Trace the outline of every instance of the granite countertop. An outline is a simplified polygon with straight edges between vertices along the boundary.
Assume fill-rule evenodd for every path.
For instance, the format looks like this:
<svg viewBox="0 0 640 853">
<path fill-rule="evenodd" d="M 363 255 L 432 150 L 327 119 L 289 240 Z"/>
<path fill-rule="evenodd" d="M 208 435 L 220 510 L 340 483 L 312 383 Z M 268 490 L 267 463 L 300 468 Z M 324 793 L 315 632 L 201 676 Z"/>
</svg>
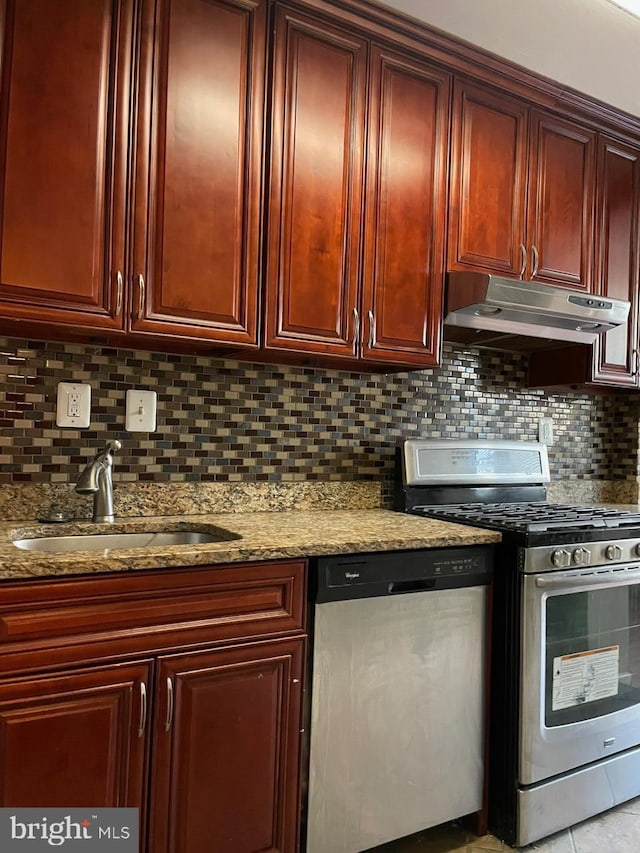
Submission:
<svg viewBox="0 0 640 853">
<path fill-rule="evenodd" d="M 9 580 L 217 564 L 338 554 L 401 550 L 494 543 L 500 541 L 500 533 L 431 519 L 425 519 L 381 509 L 330 511 L 260 512 L 118 519 L 115 524 L 98 524 L 86 521 L 61 524 L 41 524 L 34 522 L 0 522 L 0 579 Z M 229 536 L 226 540 L 208 544 L 165 546 L 58 553 L 23 550 L 14 546 L 11 540 L 34 537 L 147 531 L 194 530 Z"/>
</svg>

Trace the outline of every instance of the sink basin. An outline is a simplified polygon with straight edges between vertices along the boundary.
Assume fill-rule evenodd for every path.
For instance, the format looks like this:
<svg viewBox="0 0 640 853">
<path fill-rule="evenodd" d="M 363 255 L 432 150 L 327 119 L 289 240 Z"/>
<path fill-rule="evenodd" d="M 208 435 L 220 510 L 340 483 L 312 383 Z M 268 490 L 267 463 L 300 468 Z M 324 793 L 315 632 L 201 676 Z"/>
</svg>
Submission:
<svg viewBox="0 0 640 853">
<path fill-rule="evenodd" d="M 74 535 L 18 539 L 12 541 L 15 547 L 26 550 L 54 553 L 94 550 L 101 551 L 113 549 L 154 547 L 163 546 L 205 544 L 237 539 L 241 537 L 228 531 L 220 530 L 216 532 L 190 531 L 161 531 L 106 533 L 87 535 Z"/>
</svg>

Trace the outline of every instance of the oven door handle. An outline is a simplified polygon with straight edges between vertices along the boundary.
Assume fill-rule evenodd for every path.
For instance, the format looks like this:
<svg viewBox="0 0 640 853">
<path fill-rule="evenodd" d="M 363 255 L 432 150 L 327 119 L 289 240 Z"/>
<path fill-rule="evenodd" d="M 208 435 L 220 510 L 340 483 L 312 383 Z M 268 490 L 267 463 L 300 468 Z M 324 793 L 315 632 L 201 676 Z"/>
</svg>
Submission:
<svg viewBox="0 0 640 853">
<path fill-rule="evenodd" d="M 567 588 L 585 586 L 595 587 L 609 585 L 626 581 L 640 580 L 640 569 L 615 572 L 610 572 L 598 574 L 581 575 L 565 577 L 545 577 L 547 576 L 536 577 L 535 582 L 536 587 L 544 589 L 550 589 Z"/>
</svg>

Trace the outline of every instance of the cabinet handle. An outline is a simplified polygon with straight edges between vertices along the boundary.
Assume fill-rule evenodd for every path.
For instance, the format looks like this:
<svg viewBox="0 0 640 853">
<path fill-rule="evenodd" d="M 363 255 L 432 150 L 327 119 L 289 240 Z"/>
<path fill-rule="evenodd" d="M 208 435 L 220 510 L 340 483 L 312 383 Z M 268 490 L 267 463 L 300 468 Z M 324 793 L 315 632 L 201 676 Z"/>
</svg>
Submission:
<svg viewBox="0 0 640 853">
<path fill-rule="evenodd" d="M 632 362 L 633 366 L 632 371 L 632 376 L 637 376 L 639 369 L 639 352 L 637 348 L 634 348 L 632 356 Z"/>
<path fill-rule="evenodd" d="M 538 271 L 539 261 L 538 249 L 534 246 L 532 246 L 533 263 L 533 267 L 531 277 L 531 279 L 534 279 Z"/>
<path fill-rule="evenodd" d="M 144 277 L 141 273 L 138 276 L 139 297 L 138 312 L 137 319 L 142 319 L 144 315 L 144 305 L 145 283 Z"/>
<path fill-rule="evenodd" d="M 372 310 L 368 310 L 369 328 L 369 336 L 368 345 L 369 349 L 373 349 L 376 337 L 376 322 L 374 314 Z"/>
<path fill-rule="evenodd" d="M 353 310 L 354 325 L 353 348 L 354 355 L 358 356 L 357 355 L 360 332 L 360 320 L 358 311 L 356 307 L 354 307 Z"/>
<path fill-rule="evenodd" d="M 123 287 L 124 285 L 122 272 L 119 269 L 116 274 L 117 289 L 117 293 L 115 313 L 116 318 L 120 315 L 122 309 L 123 295 Z"/>
<path fill-rule="evenodd" d="M 142 737 L 146 727 L 147 715 L 147 689 L 144 681 L 140 683 L 140 717 L 138 731 L 137 733 L 138 737 Z"/>
<path fill-rule="evenodd" d="M 173 684 L 171 678 L 167 677 L 166 681 L 167 687 L 167 714 L 165 724 L 165 731 L 169 731 L 172 725 L 174 710 L 174 701 Z"/>
<path fill-rule="evenodd" d="M 520 244 L 521 258 L 521 267 L 519 273 L 520 278 L 524 277 L 526 270 L 526 265 L 527 257 L 526 248 L 524 244 Z"/>
</svg>

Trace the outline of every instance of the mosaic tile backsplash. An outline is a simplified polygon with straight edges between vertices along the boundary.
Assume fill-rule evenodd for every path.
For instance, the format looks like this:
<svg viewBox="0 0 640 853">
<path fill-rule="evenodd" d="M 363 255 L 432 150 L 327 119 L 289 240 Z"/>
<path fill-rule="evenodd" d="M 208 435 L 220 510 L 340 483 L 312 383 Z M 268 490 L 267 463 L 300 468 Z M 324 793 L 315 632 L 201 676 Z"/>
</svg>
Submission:
<svg viewBox="0 0 640 853">
<path fill-rule="evenodd" d="M 161 354 L 74 344 L 41 343 L 0 338 L 0 432 L 0 484 L 74 482 L 80 469 L 111 436 L 119 438 L 124 446 L 115 459 L 114 482 L 269 482 L 305 480 L 380 480 L 385 494 L 390 494 L 395 440 L 403 436 L 537 439 L 537 418 L 548 415 L 554 419 L 555 442 L 549 451 L 553 479 L 635 479 L 638 474 L 638 402 L 622 395 L 552 394 L 526 388 L 526 358 L 520 355 L 445 346 L 443 365 L 439 369 L 387 375 L 363 375 L 336 370 L 258 365 L 199 356 Z M 56 384 L 61 381 L 88 382 L 92 387 L 92 426 L 82 430 L 58 428 L 55 424 Z M 158 425 L 155 434 L 125 432 L 125 394 L 130 387 L 158 392 Z"/>
</svg>

